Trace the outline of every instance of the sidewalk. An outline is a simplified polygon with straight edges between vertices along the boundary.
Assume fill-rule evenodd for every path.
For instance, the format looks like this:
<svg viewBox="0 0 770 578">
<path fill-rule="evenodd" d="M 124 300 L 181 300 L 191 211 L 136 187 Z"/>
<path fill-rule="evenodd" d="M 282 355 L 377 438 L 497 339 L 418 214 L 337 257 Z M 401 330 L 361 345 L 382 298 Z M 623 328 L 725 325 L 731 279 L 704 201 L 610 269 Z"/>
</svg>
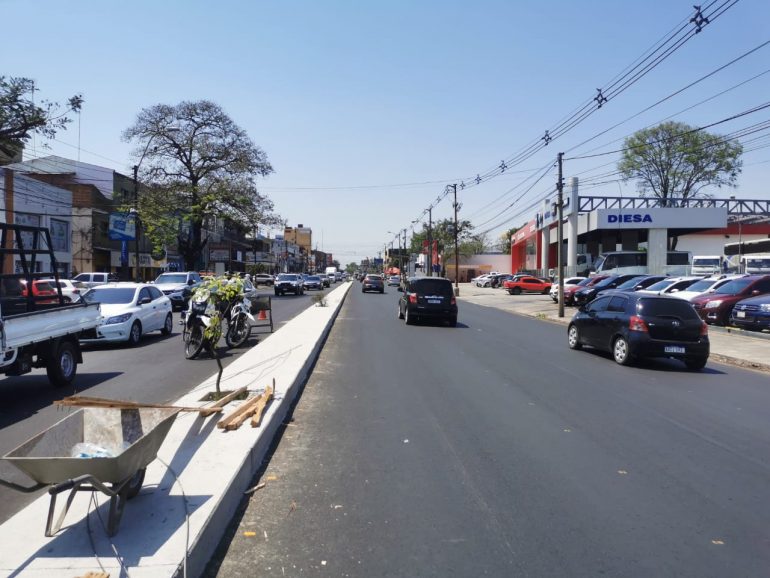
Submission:
<svg viewBox="0 0 770 578">
<path fill-rule="evenodd" d="M 750 334 L 734 328 L 709 327 L 709 335 L 711 347 L 710 360 L 723 363 L 770 373 L 770 341 L 765 334 Z M 575 311 L 575 308 L 566 306 L 563 319 L 558 317 L 558 306 L 546 295 L 523 295 L 513 296 L 501 289 L 479 288 L 467 283 L 461 283 L 459 300 L 484 306 L 500 309 L 511 313 L 533 317 L 567 326 Z M 463 318 L 461 309 L 459 318 Z"/>
</svg>

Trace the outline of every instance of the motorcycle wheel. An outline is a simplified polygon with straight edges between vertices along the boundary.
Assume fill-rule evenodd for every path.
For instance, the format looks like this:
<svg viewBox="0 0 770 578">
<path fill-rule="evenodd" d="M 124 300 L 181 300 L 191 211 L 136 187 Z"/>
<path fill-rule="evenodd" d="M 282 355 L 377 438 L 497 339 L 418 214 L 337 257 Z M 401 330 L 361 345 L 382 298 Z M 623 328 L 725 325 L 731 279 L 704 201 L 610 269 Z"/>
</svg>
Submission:
<svg viewBox="0 0 770 578">
<path fill-rule="evenodd" d="M 195 324 L 185 335 L 185 355 L 186 359 L 193 359 L 201 352 L 204 343 L 203 328 L 201 324 Z"/>
<path fill-rule="evenodd" d="M 248 338 L 250 334 L 250 328 L 246 314 L 241 313 L 236 316 L 236 319 L 229 324 L 225 337 L 227 345 L 232 348 L 241 346 Z"/>
</svg>

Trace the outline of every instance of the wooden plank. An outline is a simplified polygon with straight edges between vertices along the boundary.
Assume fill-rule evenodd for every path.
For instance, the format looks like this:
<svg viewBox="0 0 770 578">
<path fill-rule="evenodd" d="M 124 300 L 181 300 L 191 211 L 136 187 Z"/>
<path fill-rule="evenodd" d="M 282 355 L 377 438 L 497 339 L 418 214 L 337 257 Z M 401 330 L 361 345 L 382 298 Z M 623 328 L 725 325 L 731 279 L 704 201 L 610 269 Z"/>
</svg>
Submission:
<svg viewBox="0 0 770 578">
<path fill-rule="evenodd" d="M 232 429 L 237 429 L 241 422 L 237 426 L 233 427 L 231 425 L 243 415 L 247 415 L 244 420 L 248 418 L 256 407 L 256 403 L 259 401 L 260 397 L 258 396 L 245 401 L 236 409 L 233 412 L 226 416 L 217 423 L 217 428 L 229 430 Z"/>
<path fill-rule="evenodd" d="M 181 411 L 194 411 L 199 412 L 205 409 L 211 412 L 217 412 L 222 411 L 222 408 L 211 408 L 180 406 L 167 405 L 163 404 L 153 404 L 130 401 L 84 396 L 71 396 L 61 400 L 53 401 L 55 405 L 71 407 L 95 407 L 119 409 L 138 409 L 142 408 L 155 409 L 177 409 Z"/>
<path fill-rule="evenodd" d="M 200 417 L 208 417 L 214 413 L 222 411 L 225 405 L 236 398 L 247 392 L 247 387 L 243 386 L 218 400 L 211 405 L 204 408 L 200 411 Z"/>
<path fill-rule="evenodd" d="M 258 427 L 261 421 L 263 413 L 267 405 L 273 397 L 273 386 L 267 386 L 266 390 L 260 397 L 259 402 L 255 411 L 251 419 L 251 427 Z"/>
</svg>

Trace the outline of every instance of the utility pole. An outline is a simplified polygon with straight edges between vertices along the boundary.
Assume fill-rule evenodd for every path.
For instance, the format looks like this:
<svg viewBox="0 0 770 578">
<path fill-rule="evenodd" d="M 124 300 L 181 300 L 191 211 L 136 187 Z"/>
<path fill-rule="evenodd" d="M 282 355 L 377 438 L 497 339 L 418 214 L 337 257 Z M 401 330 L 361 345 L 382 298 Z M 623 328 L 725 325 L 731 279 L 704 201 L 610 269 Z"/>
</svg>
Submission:
<svg viewBox="0 0 770 578">
<path fill-rule="evenodd" d="M 426 261 L 428 265 L 428 276 L 432 276 L 433 270 L 433 265 L 432 261 L 433 251 L 432 226 L 432 205 L 428 209 L 429 216 L 428 231 L 428 252 Z"/>
<path fill-rule="evenodd" d="M 454 223 L 454 241 L 455 263 L 455 296 L 459 296 L 459 261 L 458 238 L 458 214 L 459 206 L 457 200 L 457 184 L 451 185 L 453 192 Z"/>
<path fill-rule="evenodd" d="M 407 229 L 403 229 L 404 247 L 404 253 L 407 253 L 406 258 L 406 262 L 407 272 L 408 274 L 409 264 L 409 258 L 407 246 Z M 401 274 L 403 280 L 407 277 L 404 274 L 403 268 L 403 264 L 404 260 L 402 256 L 402 269 Z"/>
<path fill-rule="evenodd" d="M 563 251 L 563 153 L 561 152 L 557 154 L 558 170 L 557 193 L 557 248 L 558 270 L 558 318 L 564 318 L 564 274 Z"/>
<path fill-rule="evenodd" d="M 139 195 L 138 190 L 138 165 L 133 165 L 133 172 L 134 198 L 135 211 L 134 215 L 135 235 L 136 246 L 135 247 L 136 269 L 134 282 L 139 282 L 140 278 L 140 255 L 139 251 L 140 235 L 140 229 L 139 206 L 138 199 Z"/>
</svg>

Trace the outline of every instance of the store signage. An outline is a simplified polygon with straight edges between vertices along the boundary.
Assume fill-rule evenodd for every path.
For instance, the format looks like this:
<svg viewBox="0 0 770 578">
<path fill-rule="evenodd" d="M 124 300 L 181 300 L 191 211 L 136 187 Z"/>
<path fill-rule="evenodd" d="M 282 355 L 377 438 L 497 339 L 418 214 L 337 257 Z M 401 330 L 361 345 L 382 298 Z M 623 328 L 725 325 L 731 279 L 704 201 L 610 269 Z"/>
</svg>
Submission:
<svg viewBox="0 0 770 578">
<path fill-rule="evenodd" d="M 589 214 L 589 230 L 596 229 L 649 229 L 653 228 L 698 229 L 721 228 L 725 227 L 727 223 L 727 209 L 723 207 L 647 207 L 634 208 L 630 207 L 626 209 L 597 209 Z"/>
<path fill-rule="evenodd" d="M 653 220 L 650 214 L 619 214 L 615 215 L 611 214 L 607 216 L 608 223 L 652 223 Z"/>
</svg>

